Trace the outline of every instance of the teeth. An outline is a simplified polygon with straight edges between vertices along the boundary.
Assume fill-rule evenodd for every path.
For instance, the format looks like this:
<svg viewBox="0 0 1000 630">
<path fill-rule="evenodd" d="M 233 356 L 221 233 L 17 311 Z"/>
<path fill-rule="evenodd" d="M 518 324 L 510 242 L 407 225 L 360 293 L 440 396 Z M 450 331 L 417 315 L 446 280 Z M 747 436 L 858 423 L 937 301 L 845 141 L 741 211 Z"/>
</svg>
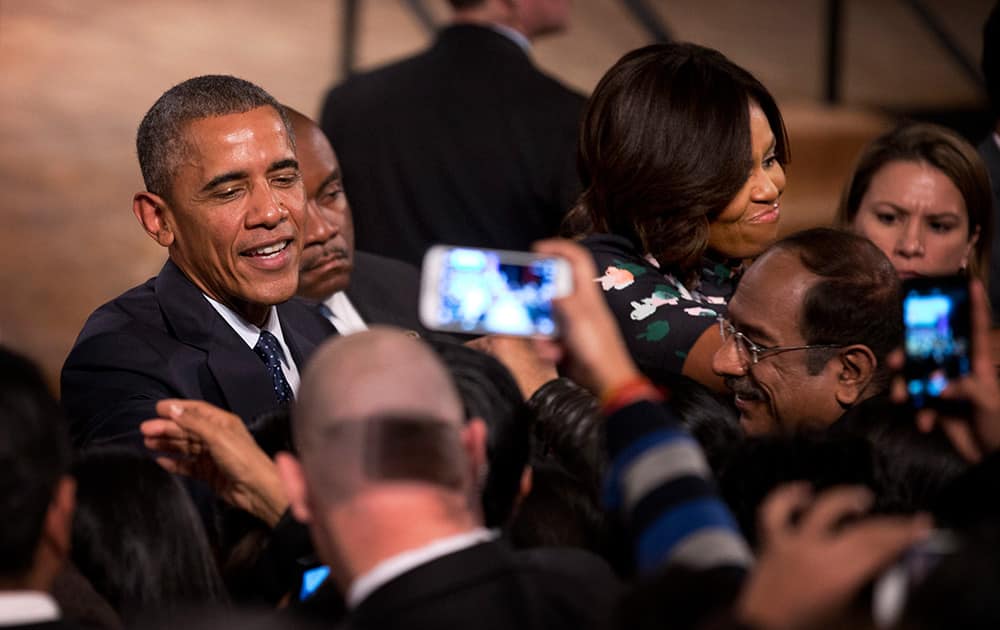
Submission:
<svg viewBox="0 0 1000 630">
<path fill-rule="evenodd" d="M 277 253 L 284 249 L 287 245 L 289 241 L 285 241 L 269 246 L 256 249 L 250 251 L 250 254 L 256 256 L 265 256 Z"/>
</svg>

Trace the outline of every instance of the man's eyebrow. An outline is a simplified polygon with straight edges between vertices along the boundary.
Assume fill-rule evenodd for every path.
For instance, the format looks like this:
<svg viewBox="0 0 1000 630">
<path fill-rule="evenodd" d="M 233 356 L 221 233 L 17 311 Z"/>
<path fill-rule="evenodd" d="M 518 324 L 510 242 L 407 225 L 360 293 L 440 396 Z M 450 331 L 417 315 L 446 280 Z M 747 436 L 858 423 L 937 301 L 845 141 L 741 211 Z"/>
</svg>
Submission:
<svg viewBox="0 0 1000 630">
<path fill-rule="evenodd" d="M 201 192 L 207 192 L 225 183 L 245 179 L 249 177 L 249 174 L 245 171 L 232 171 L 218 175 L 205 184 L 201 190 Z"/>
<path fill-rule="evenodd" d="M 281 160 L 272 163 L 268 169 L 268 172 L 271 172 L 290 168 L 297 169 L 299 168 L 299 163 L 296 159 L 292 158 L 289 158 Z"/>
<path fill-rule="evenodd" d="M 317 186 L 316 191 L 317 194 L 322 191 L 330 184 L 334 182 L 340 181 L 342 178 L 341 173 L 339 168 L 336 168 Z"/>
<path fill-rule="evenodd" d="M 762 328 L 748 323 L 742 323 L 730 320 L 736 329 L 741 332 L 753 341 L 765 345 L 773 344 L 774 338 Z"/>
</svg>

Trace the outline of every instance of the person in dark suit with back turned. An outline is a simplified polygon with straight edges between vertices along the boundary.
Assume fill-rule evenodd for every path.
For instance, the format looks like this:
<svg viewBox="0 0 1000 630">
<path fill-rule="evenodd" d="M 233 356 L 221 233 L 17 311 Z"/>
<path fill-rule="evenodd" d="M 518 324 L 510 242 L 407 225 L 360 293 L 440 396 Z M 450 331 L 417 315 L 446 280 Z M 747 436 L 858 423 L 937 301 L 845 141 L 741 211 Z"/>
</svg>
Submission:
<svg viewBox="0 0 1000 630">
<path fill-rule="evenodd" d="M 439 33 L 432 47 L 415 57 L 351 78 L 328 92 L 319 124 L 337 149 L 343 162 L 344 178 L 356 210 L 357 247 L 419 265 L 426 248 L 434 242 L 524 250 L 535 240 L 556 234 L 565 211 L 575 202 L 580 186 L 575 167 L 576 134 L 585 98 L 540 71 L 530 59 L 530 40 L 566 28 L 570 0 L 448 0 L 455 10 L 453 23 Z"/>
<path fill-rule="evenodd" d="M 133 212 L 149 236 L 168 250 L 169 258 L 157 276 L 104 305 L 87 320 L 62 370 L 62 398 L 76 444 L 117 441 L 141 444 L 139 423 L 155 415 L 155 403 L 162 398 L 202 399 L 233 412 L 247 420 L 291 401 L 299 380 L 298 371 L 315 346 L 331 332 L 328 324 L 307 304 L 292 300 L 298 284 L 305 196 L 290 125 L 276 100 L 254 84 L 229 76 L 202 76 L 185 81 L 163 94 L 144 117 L 137 134 L 137 149 L 146 190 L 134 195 Z"/>
<path fill-rule="evenodd" d="M 330 566 L 331 578 L 346 597 L 348 628 L 580 628 L 602 620 L 617 596 L 616 580 L 605 563 L 585 552 L 567 549 L 543 558 L 513 551 L 483 527 L 475 474 L 485 458 L 484 429 L 479 421 L 463 424 L 463 407 L 446 368 L 425 343 L 398 330 L 383 327 L 332 340 L 319 350 L 304 373 L 302 392 L 292 415 L 298 456 L 280 453 L 276 462 L 294 516 L 310 526 L 318 555 Z"/>
<path fill-rule="evenodd" d="M 296 151 L 306 190 L 305 220 L 298 295 L 319 305 L 320 311 L 341 335 L 351 334 L 365 330 L 371 324 L 388 324 L 407 329 L 426 337 L 426 331 L 418 321 L 418 308 L 420 277 L 417 268 L 398 260 L 355 250 L 352 211 L 343 185 L 341 169 L 332 146 L 315 122 L 293 109 L 284 107 L 296 135 Z"/>
</svg>

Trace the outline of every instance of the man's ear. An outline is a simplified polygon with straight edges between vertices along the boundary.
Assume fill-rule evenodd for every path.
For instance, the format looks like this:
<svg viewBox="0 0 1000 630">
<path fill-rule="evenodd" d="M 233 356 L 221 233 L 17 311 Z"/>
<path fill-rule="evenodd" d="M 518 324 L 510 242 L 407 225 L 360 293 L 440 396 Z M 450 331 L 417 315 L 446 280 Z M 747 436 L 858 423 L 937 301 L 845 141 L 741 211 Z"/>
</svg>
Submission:
<svg viewBox="0 0 1000 630">
<path fill-rule="evenodd" d="M 279 452 L 274 459 L 282 485 L 289 502 L 292 513 L 297 521 L 308 524 L 312 519 L 308 498 L 305 478 L 301 463 L 292 454 L 285 452 Z"/>
<path fill-rule="evenodd" d="M 168 205 L 163 198 L 155 194 L 143 191 L 135 194 L 133 200 L 133 213 L 149 236 L 164 247 L 168 247 L 174 242 L 174 235 L 171 225 L 172 219 Z"/>
<path fill-rule="evenodd" d="M 878 363 L 874 353 L 867 346 L 860 344 L 844 347 L 839 353 L 835 361 L 838 372 L 836 386 L 836 399 L 841 406 L 847 408 L 860 402 L 873 379 Z"/>
<path fill-rule="evenodd" d="M 45 517 L 43 537 L 50 543 L 53 551 L 57 554 L 60 564 L 69 557 L 73 518 L 76 505 L 76 481 L 70 475 L 63 475 L 56 484 L 50 504 Z"/>
<path fill-rule="evenodd" d="M 486 444 L 488 430 L 484 420 L 477 417 L 466 422 L 462 429 L 461 439 L 472 469 L 472 478 L 481 486 L 485 478 L 485 473 L 489 467 Z"/>
</svg>

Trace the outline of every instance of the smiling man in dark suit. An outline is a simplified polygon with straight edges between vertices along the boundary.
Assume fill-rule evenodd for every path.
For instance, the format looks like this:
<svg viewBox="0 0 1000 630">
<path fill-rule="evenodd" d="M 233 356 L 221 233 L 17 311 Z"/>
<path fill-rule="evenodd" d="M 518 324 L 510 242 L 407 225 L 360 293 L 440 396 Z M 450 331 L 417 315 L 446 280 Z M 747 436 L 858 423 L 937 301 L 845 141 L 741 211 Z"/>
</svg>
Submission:
<svg viewBox="0 0 1000 630">
<path fill-rule="evenodd" d="M 316 344 L 331 331 L 310 306 L 291 300 L 297 288 L 305 195 L 291 128 L 278 102 L 258 86 L 231 76 L 202 76 L 183 82 L 164 93 L 144 117 L 137 134 L 137 151 L 146 189 L 134 196 L 133 212 L 149 236 L 168 250 L 169 257 L 159 275 L 99 308 L 88 320 L 62 368 L 62 397 L 76 444 L 113 441 L 140 442 L 139 423 L 155 415 L 155 402 L 164 398 L 202 399 L 239 414 L 245 421 L 292 400 L 299 380 L 298 370 Z"/>
<path fill-rule="evenodd" d="M 440 32 L 429 49 L 413 57 L 351 78 L 328 92 L 319 123 L 342 158 L 344 176 L 356 213 L 357 244 L 360 249 L 419 265 L 427 246 L 436 243 L 524 250 L 537 239 L 555 235 L 563 217 L 581 191 L 575 165 L 577 129 L 585 98 L 536 68 L 530 56 L 531 40 L 565 29 L 569 19 L 571 0 L 449 0 L 455 14 L 451 24 Z"/>
</svg>

